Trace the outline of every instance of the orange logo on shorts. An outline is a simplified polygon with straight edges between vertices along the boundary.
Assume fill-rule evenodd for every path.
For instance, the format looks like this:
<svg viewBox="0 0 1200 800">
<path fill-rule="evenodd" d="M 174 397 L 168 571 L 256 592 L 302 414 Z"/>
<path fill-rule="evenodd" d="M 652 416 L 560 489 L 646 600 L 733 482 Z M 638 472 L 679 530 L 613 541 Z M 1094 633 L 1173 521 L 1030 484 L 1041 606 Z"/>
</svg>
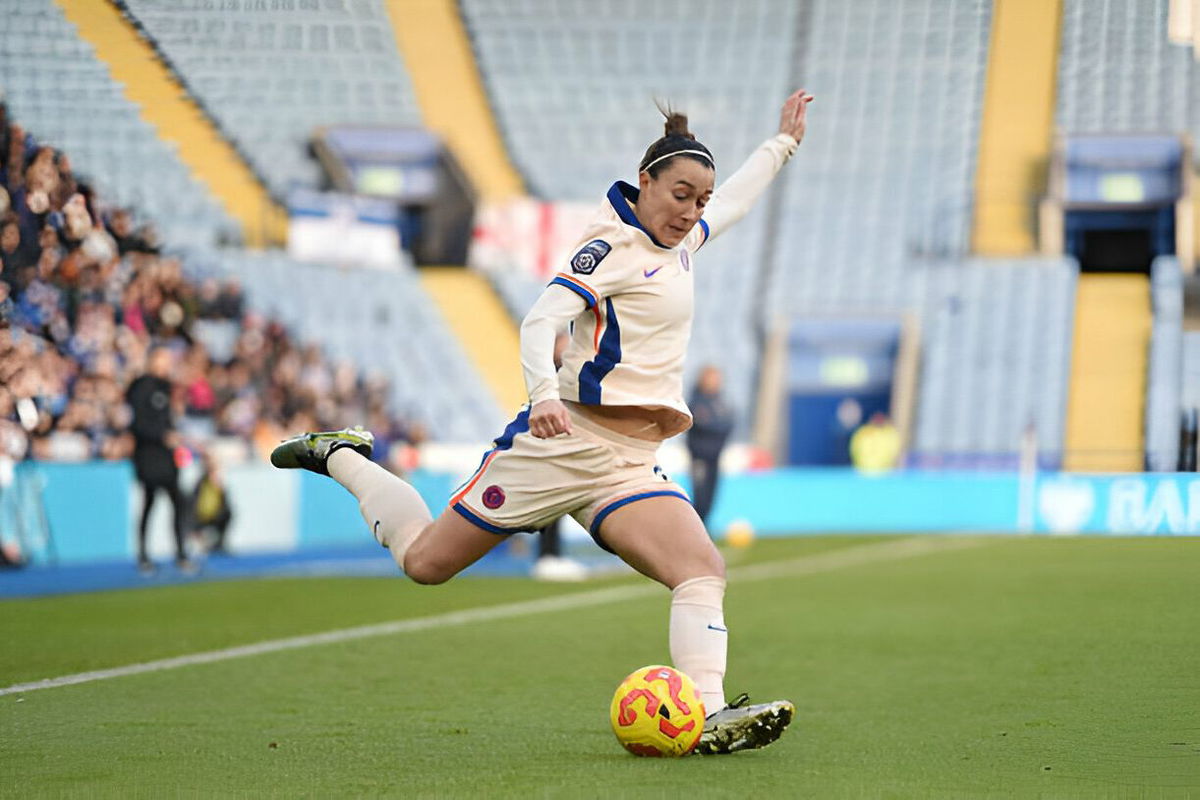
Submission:
<svg viewBox="0 0 1200 800">
<path fill-rule="evenodd" d="M 482 495 L 482 501 L 485 507 L 492 510 L 497 509 L 503 505 L 506 499 L 504 491 L 499 486 L 493 485 L 486 488 Z"/>
</svg>

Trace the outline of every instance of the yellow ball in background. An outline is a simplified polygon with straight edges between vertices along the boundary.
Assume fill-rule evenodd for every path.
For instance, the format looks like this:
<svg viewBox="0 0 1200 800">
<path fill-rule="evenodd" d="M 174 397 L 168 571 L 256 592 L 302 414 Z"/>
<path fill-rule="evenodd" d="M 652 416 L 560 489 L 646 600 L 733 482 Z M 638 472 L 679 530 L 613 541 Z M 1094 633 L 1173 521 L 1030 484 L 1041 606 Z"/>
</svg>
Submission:
<svg viewBox="0 0 1200 800">
<path fill-rule="evenodd" d="M 750 523 L 745 520 L 740 519 L 730 522 L 725 531 L 725 542 L 730 546 L 736 548 L 744 548 L 748 547 L 753 543 L 755 536 L 754 530 Z"/>
</svg>

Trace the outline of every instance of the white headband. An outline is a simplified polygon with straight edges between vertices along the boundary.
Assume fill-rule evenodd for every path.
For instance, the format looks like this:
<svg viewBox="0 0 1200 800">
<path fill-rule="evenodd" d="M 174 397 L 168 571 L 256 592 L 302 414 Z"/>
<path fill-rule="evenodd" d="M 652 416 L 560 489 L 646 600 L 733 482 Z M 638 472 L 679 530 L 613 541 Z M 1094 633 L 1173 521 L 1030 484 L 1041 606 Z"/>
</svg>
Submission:
<svg viewBox="0 0 1200 800">
<path fill-rule="evenodd" d="M 676 151 L 666 154 L 655 159 L 640 169 L 640 171 L 646 171 L 661 161 L 676 156 L 688 154 L 696 155 L 700 156 L 709 162 L 710 166 L 715 170 L 715 163 L 710 154 L 703 151 L 692 149 L 686 150 Z"/>
</svg>

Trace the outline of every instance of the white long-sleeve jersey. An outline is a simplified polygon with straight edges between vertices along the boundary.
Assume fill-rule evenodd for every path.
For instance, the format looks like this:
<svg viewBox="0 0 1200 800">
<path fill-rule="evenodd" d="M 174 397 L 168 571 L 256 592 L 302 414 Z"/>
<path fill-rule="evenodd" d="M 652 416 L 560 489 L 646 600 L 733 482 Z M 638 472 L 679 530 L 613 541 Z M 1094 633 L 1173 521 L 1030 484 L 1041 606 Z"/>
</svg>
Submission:
<svg viewBox="0 0 1200 800">
<path fill-rule="evenodd" d="M 676 247 L 663 247 L 639 222 L 631 205 L 637 203 L 638 189 L 621 181 L 613 184 L 595 218 L 586 229 L 567 268 L 556 275 L 520 326 L 522 367 L 531 403 L 558 398 L 591 405 L 636 406 L 666 412 L 660 415 L 660 432 L 664 439 L 688 429 L 692 418 L 685 401 L 682 376 L 693 316 L 693 256 L 705 243 L 742 218 L 797 148 L 796 140 L 780 133 L 759 146 L 744 164 L 716 189 L 699 222 Z M 555 334 L 572 322 L 570 340 L 557 373 L 552 363 Z"/>
</svg>

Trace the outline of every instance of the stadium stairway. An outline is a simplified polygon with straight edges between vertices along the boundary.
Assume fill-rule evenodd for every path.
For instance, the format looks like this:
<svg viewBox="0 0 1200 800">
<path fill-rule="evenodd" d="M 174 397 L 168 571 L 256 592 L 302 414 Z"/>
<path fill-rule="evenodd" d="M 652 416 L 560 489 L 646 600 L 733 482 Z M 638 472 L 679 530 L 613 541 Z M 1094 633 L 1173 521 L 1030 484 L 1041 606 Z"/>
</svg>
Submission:
<svg viewBox="0 0 1200 800">
<path fill-rule="evenodd" d="M 501 201 L 524 193 L 523 181 L 511 161 L 492 110 L 456 0 L 387 0 L 386 6 L 396 40 L 411 79 L 424 124 L 442 137 L 470 180 L 479 198 L 485 202 Z M 519 339 L 515 324 L 495 290 L 481 274 L 461 267 L 423 268 L 422 281 L 502 409 L 514 413 L 528 399 L 519 370 Z"/>
<path fill-rule="evenodd" d="M 425 125 L 441 135 L 469 177 L 480 197 L 485 200 L 500 200 L 522 193 L 524 185 L 509 157 L 483 87 L 477 63 L 455 0 L 387 0 L 386 5 L 397 43 L 409 73 Z"/>
<path fill-rule="evenodd" d="M 977 254 L 1001 256 L 1026 255 L 1036 250 L 1029 201 L 1043 190 L 1039 183 L 1052 145 L 1062 0 L 997 0 L 994 7 L 977 167 L 973 247 Z"/>
<path fill-rule="evenodd" d="M 1080 276 L 1077 290 L 1075 328 L 1066 428 L 1064 468 L 1073 471 L 1097 472 L 1138 471 L 1143 470 L 1143 422 L 1151 316 L 1149 279 L 1145 275 L 1091 274 Z"/>
<path fill-rule="evenodd" d="M 117 6 L 109 2 L 73 2 L 57 0 L 67 19 L 75 25 L 82 39 L 92 45 L 98 58 L 107 65 L 114 79 L 125 87 L 125 94 L 139 108 L 142 118 L 154 128 L 160 138 L 175 146 L 180 159 L 241 226 L 245 243 L 256 247 L 283 241 L 286 222 L 284 210 L 272 201 L 265 189 L 241 158 L 184 90 L 150 45 L 122 15 Z"/>
<path fill-rule="evenodd" d="M 483 377 L 502 410 L 513 415 L 528 400 L 520 370 L 519 337 L 512 318 L 485 276 L 477 271 L 453 267 L 423 268 L 420 273 L 424 288 L 437 304 L 477 370 Z"/>
</svg>

